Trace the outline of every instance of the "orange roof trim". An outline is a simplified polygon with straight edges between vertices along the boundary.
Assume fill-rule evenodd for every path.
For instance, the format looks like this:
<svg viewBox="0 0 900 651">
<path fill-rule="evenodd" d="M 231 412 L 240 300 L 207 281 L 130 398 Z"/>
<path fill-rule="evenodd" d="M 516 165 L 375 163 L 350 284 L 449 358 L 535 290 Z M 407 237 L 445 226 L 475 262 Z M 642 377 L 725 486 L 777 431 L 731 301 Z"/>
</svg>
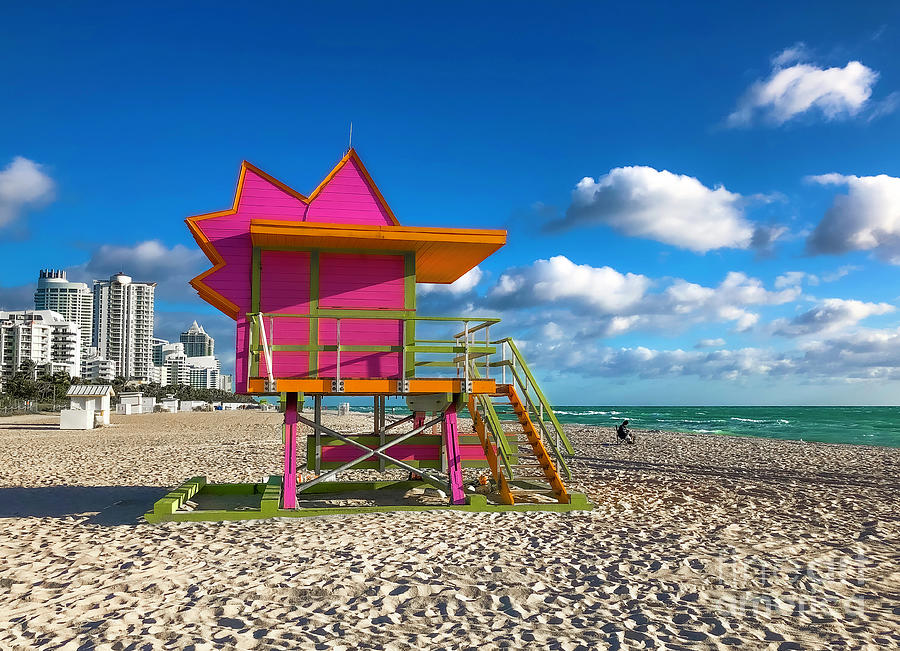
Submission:
<svg viewBox="0 0 900 651">
<path fill-rule="evenodd" d="M 501 230 L 343 224 L 315 222 L 291 222 L 267 219 L 253 219 L 249 228 L 254 246 L 267 247 L 355 249 L 362 250 L 416 252 L 416 282 L 452 283 L 492 254 L 506 243 L 507 233 Z"/>
</svg>

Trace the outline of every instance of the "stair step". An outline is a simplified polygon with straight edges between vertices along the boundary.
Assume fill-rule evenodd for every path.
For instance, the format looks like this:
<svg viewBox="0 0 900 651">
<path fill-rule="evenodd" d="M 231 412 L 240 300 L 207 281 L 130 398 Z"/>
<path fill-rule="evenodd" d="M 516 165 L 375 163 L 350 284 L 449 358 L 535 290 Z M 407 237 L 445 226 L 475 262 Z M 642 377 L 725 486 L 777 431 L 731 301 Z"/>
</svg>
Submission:
<svg viewBox="0 0 900 651">
<path fill-rule="evenodd" d="M 545 495 L 556 495 L 556 492 L 552 490 L 543 490 L 511 489 L 510 492 L 513 495 L 530 495 L 534 494 Z"/>
</svg>

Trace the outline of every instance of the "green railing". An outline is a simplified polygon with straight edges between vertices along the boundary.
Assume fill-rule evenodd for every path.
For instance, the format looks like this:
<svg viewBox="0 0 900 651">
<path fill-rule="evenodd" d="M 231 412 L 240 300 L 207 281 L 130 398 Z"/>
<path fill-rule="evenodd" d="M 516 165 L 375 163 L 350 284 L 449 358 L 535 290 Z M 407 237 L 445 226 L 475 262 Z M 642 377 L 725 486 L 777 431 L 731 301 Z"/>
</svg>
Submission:
<svg viewBox="0 0 900 651">
<path fill-rule="evenodd" d="M 489 332 L 490 326 L 499 322 L 500 318 L 480 317 L 437 317 L 417 316 L 406 310 L 345 310 L 335 311 L 321 310 L 315 314 L 247 313 L 251 333 L 248 339 L 247 379 L 260 376 L 260 360 L 266 361 L 267 390 L 275 391 L 273 367 L 276 355 L 280 352 L 305 352 L 315 354 L 310 358 L 318 361 L 318 352 L 335 352 L 334 373 L 321 374 L 318 362 L 302 377 L 333 379 L 335 391 L 340 392 L 342 385 L 342 367 L 341 354 L 350 352 L 399 353 L 400 358 L 398 378 L 403 383 L 418 376 L 417 370 L 422 368 L 439 369 L 437 375 L 448 375 L 451 370 L 464 380 L 467 392 L 471 389 L 469 369 L 473 366 L 486 368 L 488 363 L 485 359 L 497 351 L 486 337 L 485 342 L 459 341 L 451 335 L 441 337 L 440 329 L 433 338 L 416 338 L 417 326 L 432 326 L 451 332 L 460 326 L 469 333 Z M 397 321 L 400 327 L 401 341 L 399 345 L 345 343 L 341 342 L 341 321 L 361 319 Z M 279 324 L 296 319 L 310 321 L 309 344 L 279 343 Z M 323 321 L 332 321 L 335 325 L 335 344 L 320 344 L 317 340 Z M 433 370 L 428 376 L 436 375 Z"/>
</svg>

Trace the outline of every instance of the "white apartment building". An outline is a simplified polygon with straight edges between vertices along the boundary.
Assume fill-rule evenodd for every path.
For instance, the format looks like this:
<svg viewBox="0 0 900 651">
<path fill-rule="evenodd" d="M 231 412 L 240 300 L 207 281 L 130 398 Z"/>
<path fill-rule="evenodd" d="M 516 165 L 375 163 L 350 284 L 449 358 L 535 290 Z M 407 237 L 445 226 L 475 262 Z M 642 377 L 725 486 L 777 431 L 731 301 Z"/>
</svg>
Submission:
<svg viewBox="0 0 900 651">
<path fill-rule="evenodd" d="M 163 364 L 158 367 L 160 384 L 164 386 L 189 385 L 195 388 L 214 389 L 219 387 L 220 361 L 213 356 L 204 356 L 190 357 L 184 354 L 183 344 L 179 343 L 162 345 Z"/>
<path fill-rule="evenodd" d="M 114 361 L 107 360 L 100 356 L 96 348 L 90 347 L 84 355 L 82 359 L 81 368 L 81 378 L 87 381 L 98 381 L 111 382 L 116 376 L 116 366 Z"/>
<path fill-rule="evenodd" d="M 139 283 L 123 273 L 114 275 L 107 281 L 93 281 L 93 343 L 102 357 L 115 363 L 117 374 L 129 379 L 148 382 L 154 377 L 150 369 L 153 365 L 152 348 L 154 313 L 154 295 L 156 283 Z"/>
<path fill-rule="evenodd" d="M 195 319 L 187 331 L 181 333 L 180 338 L 180 342 L 184 344 L 185 354 L 190 357 L 210 356 L 214 354 L 214 338 L 207 334 L 203 328 Z"/>
<path fill-rule="evenodd" d="M 219 374 L 219 384 L 218 389 L 232 393 L 233 393 L 233 379 L 232 375 L 228 374 Z"/>
<path fill-rule="evenodd" d="M 81 345 L 79 328 L 77 324 L 64 320 L 60 314 L 49 310 L 31 311 L 0 311 L 0 385 L 14 374 L 27 359 L 35 363 L 37 374 L 48 374 L 63 371 L 76 378 L 80 373 Z"/>
<path fill-rule="evenodd" d="M 204 389 L 219 389 L 219 370 L 215 368 L 207 368 L 190 366 L 189 371 L 190 378 L 189 380 L 190 384 L 193 388 Z"/>
<path fill-rule="evenodd" d="M 37 287 L 34 296 L 35 309 L 39 311 L 44 310 L 51 310 L 61 315 L 63 320 L 77 324 L 80 330 L 82 351 L 93 345 L 92 341 L 93 323 L 93 295 L 87 284 L 68 281 L 64 270 L 45 269 L 40 271 Z"/>
</svg>

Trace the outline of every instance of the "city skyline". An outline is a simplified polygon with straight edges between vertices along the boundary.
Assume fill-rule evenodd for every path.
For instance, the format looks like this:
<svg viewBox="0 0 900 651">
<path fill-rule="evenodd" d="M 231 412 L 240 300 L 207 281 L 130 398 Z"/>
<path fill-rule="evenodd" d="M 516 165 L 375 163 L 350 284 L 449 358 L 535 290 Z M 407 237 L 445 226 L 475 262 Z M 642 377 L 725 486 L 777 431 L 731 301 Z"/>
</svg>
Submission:
<svg viewBox="0 0 900 651">
<path fill-rule="evenodd" d="M 168 341 L 155 336 L 153 312 L 155 282 L 138 282 L 120 271 L 106 280 L 93 279 L 90 283 L 71 281 L 65 269 L 40 268 L 31 306 L 0 309 L 0 384 L 18 370 L 26 359 L 35 363 L 37 373 L 65 372 L 71 377 L 91 381 L 108 381 L 120 376 L 131 382 L 173 385 L 186 384 L 199 388 L 222 388 L 230 385 L 230 374 L 222 373 L 221 362 L 214 356 L 214 340 L 195 319 L 179 335 L 180 342 L 167 346 Z"/>
<path fill-rule="evenodd" d="M 614 22 L 602 7 L 534 8 L 515 16 L 490 15 L 477 24 L 428 8 L 371 32 L 375 9 L 363 7 L 349 16 L 328 7 L 288 8 L 277 26 L 247 8 L 231 7 L 214 15 L 187 6 L 177 26 L 148 11 L 127 6 L 91 19 L 95 39 L 83 43 L 64 26 L 83 19 L 74 8 L 61 7 L 40 35 L 13 27 L 44 20 L 34 7 L 15 7 L 0 30 L 3 53 L 22 62 L 5 82 L 18 101 L 0 107 L 8 133 L 0 157 L 6 195 L 0 204 L 0 255 L 11 261 L 0 277 L 0 307 L 35 292 L 31 264 L 62 267 L 76 281 L 125 272 L 158 281 L 155 333 L 172 341 L 196 317 L 216 340 L 223 369 L 233 369 L 233 323 L 200 302 L 187 282 L 208 267 L 182 220 L 201 211 L 227 207 L 243 159 L 301 192 L 310 193 L 347 149 L 352 120 L 353 144 L 402 224 L 508 229 L 508 244 L 454 287 L 419 286 L 422 314 L 471 312 L 504 319 L 498 328 L 522 342 L 550 397 L 559 404 L 892 404 L 900 402 L 900 298 L 896 293 L 900 125 L 899 6 L 879 3 L 865 10 L 828 2 L 814 15 L 802 6 L 700 8 L 659 4 L 619 8 Z M 134 48 L 122 25 L 147 25 L 155 36 Z M 211 34 L 232 34 L 240 24 L 239 50 Z M 200 19 L 210 30 L 188 37 L 183 28 Z M 433 26 L 424 40 L 412 26 L 419 20 Z M 176 54 L 166 44 L 184 40 L 194 45 Z M 626 35 L 612 24 L 641 25 Z M 61 97 L 79 97 L 77 112 Z M 303 84 L 288 83 L 302 70 Z"/>
</svg>

